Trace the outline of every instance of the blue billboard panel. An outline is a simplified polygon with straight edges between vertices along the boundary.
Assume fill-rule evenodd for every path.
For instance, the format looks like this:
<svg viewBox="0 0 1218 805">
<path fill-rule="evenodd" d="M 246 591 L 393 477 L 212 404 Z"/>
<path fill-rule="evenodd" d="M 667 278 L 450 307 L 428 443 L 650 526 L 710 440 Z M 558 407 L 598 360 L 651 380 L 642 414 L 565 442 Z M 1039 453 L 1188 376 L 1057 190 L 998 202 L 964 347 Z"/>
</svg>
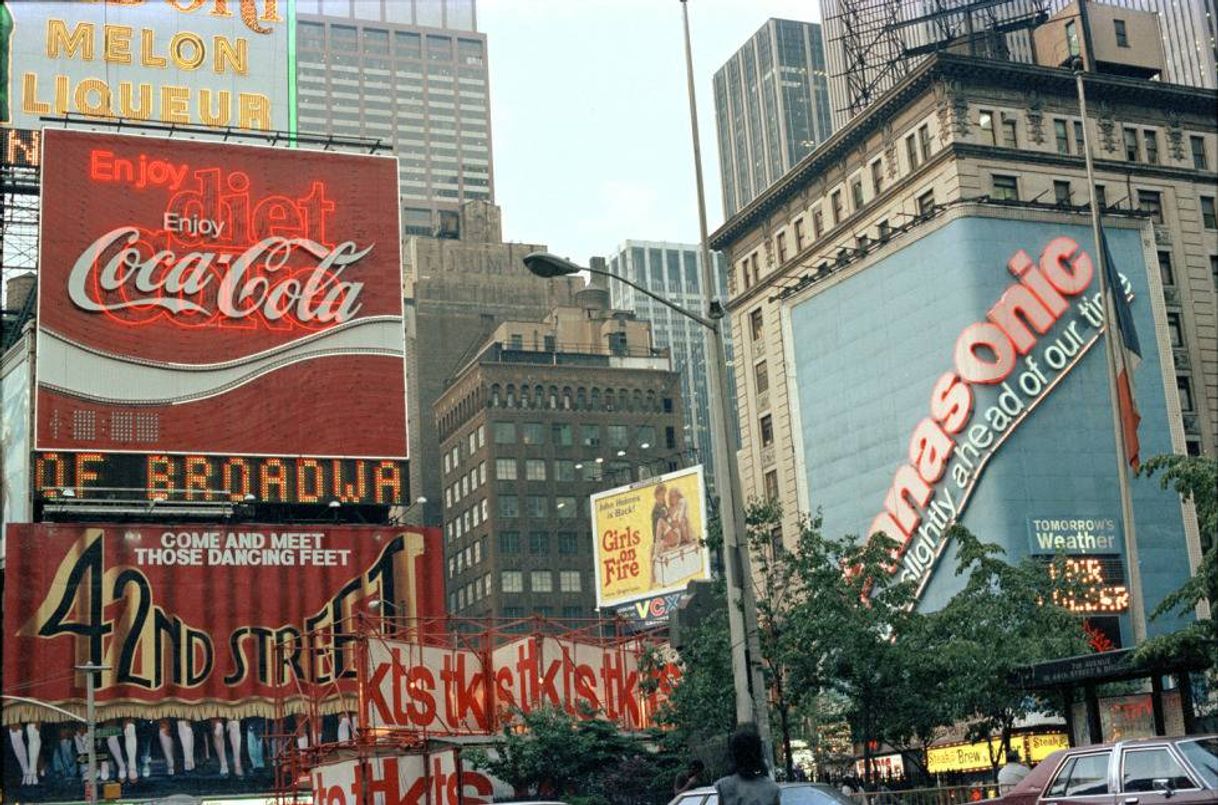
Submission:
<svg viewBox="0 0 1218 805">
<path fill-rule="evenodd" d="M 825 529 L 830 534 L 884 532 L 902 543 L 896 576 L 918 583 L 921 609 L 936 610 L 963 586 L 945 531 L 958 521 L 984 540 L 1002 545 L 1012 562 L 1028 555 L 1064 554 L 1105 593 L 1094 612 L 1112 613 L 1128 609 L 1121 560 L 1124 534 L 1116 476 L 1116 448 L 1108 389 L 1098 271 L 1090 226 L 966 216 L 954 220 L 854 275 L 827 279 L 814 294 L 790 308 L 791 341 L 799 406 L 800 440 L 810 507 L 823 511 Z M 1143 361 L 1134 376 L 1142 457 L 1172 452 L 1167 396 L 1152 309 L 1148 269 L 1140 229 L 1111 227 L 1107 237 L 1143 342 Z M 1189 577 L 1182 507 L 1176 494 L 1161 490 L 1156 479 L 1133 480 L 1133 502 L 1146 611 Z M 1171 627 L 1161 620 L 1151 630 Z"/>
</svg>

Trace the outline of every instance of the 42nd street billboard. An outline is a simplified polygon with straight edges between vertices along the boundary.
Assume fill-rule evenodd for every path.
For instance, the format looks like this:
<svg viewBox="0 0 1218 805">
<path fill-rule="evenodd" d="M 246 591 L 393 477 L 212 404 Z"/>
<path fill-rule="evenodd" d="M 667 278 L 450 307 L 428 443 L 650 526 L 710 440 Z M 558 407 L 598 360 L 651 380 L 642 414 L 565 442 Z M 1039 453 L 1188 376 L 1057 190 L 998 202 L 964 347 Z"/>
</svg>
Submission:
<svg viewBox="0 0 1218 805">
<path fill-rule="evenodd" d="M 142 454 L 143 486 L 149 497 L 199 499 L 343 500 L 388 503 L 405 494 L 401 462 L 407 458 L 404 347 L 396 166 L 392 158 L 313 152 L 48 129 L 43 142 L 41 251 L 34 449 L 41 451 L 35 491 L 73 486 L 79 496 L 100 481 L 128 475 L 108 466 L 115 454 Z M 338 460 L 369 460 L 366 465 L 339 466 Z"/>
</svg>

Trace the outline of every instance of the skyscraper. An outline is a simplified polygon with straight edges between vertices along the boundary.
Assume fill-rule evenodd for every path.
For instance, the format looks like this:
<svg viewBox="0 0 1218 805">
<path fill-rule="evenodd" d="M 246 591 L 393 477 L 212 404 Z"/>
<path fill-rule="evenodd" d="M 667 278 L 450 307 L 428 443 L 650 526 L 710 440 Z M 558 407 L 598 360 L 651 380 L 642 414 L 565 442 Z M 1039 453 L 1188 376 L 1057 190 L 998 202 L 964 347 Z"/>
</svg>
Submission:
<svg viewBox="0 0 1218 805">
<path fill-rule="evenodd" d="M 475 0 L 297 0 L 298 125 L 301 132 L 378 138 L 398 156 L 403 227 L 406 234 L 429 235 L 448 232 L 463 201 L 494 199 L 485 35 L 476 30 Z"/>
<path fill-rule="evenodd" d="M 730 217 L 785 173 L 805 155 L 830 135 L 832 128 L 824 50 L 819 24 L 770 18 L 714 75 L 714 91 L 725 218 Z"/>
<path fill-rule="evenodd" d="M 706 465 L 708 483 L 713 484 L 714 475 L 708 390 L 706 382 L 706 361 L 711 351 L 708 335 L 703 327 L 621 282 L 611 281 L 609 285 L 613 309 L 633 311 L 640 319 L 650 322 L 655 346 L 670 350 L 673 370 L 680 376 L 689 446 L 697 451 L 699 461 Z M 704 314 L 710 299 L 726 299 L 726 288 L 723 282 L 726 272 L 721 256 L 713 252 L 714 274 L 720 286 L 709 293 L 703 287 L 698 245 L 627 239 L 608 260 L 608 270 L 690 310 Z M 725 330 L 729 385 L 734 388 L 734 376 L 731 369 L 732 353 L 730 333 Z M 734 401 L 729 401 L 727 415 L 734 432 L 736 419 Z"/>
</svg>

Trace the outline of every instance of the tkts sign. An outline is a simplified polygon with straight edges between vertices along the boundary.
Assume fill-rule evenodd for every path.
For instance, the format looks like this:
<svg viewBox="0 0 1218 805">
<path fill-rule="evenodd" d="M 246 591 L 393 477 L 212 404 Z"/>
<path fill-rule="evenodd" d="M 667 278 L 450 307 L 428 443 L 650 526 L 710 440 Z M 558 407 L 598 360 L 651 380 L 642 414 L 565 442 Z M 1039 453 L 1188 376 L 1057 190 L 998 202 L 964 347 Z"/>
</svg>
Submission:
<svg viewBox="0 0 1218 805">
<path fill-rule="evenodd" d="M 333 691 L 353 690 L 358 667 L 356 631 L 360 616 L 436 617 L 443 614 L 442 570 L 438 531 L 408 531 L 371 527 L 300 527 L 244 524 L 240 526 L 191 524 L 181 526 L 79 525 L 10 525 L 7 541 L 8 572 L 22 582 L 4 587 L 4 690 L 77 709 L 85 699 L 85 678 L 69 669 L 87 663 L 105 665 L 96 696 L 109 717 L 124 715 L 154 718 L 199 705 L 211 714 L 273 717 L 276 699 L 294 700 L 302 684 L 317 684 Z M 5 723 L 43 718 L 5 704 Z"/>
<path fill-rule="evenodd" d="M 395 161 L 384 158 L 53 130 L 45 133 L 44 150 L 36 428 L 37 450 L 269 458 L 402 460 L 406 457 L 404 342 Z"/>
</svg>

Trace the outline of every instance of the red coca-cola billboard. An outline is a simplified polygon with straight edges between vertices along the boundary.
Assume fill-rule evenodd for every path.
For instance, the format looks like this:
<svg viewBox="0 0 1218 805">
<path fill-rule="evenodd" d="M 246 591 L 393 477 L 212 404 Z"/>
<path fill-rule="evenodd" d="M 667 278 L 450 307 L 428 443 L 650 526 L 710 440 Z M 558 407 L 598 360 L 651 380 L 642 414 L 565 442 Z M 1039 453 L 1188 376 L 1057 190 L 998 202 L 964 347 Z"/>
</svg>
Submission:
<svg viewBox="0 0 1218 805">
<path fill-rule="evenodd" d="M 396 164 L 393 158 L 155 138 L 52 130 L 44 136 L 35 446 L 40 451 L 174 455 L 400 460 L 407 458 L 403 318 Z M 215 475 L 195 485 L 223 490 L 220 463 Z"/>
</svg>

